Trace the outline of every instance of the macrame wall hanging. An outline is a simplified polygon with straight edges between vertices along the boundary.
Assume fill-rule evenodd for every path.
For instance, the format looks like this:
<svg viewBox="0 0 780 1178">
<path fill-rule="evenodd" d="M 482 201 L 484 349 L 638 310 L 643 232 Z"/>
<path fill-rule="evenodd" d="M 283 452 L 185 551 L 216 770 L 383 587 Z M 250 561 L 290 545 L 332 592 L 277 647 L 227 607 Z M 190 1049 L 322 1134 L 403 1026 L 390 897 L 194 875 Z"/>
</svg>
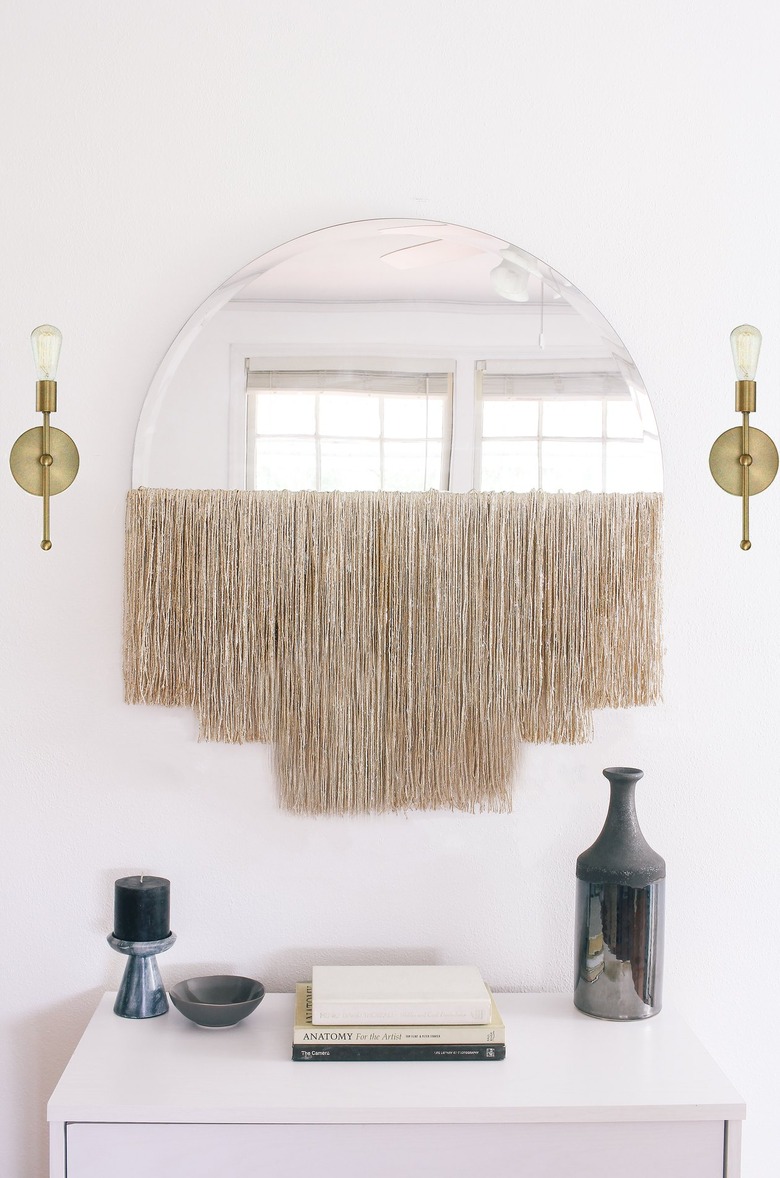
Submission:
<svg viewBox="0 0 780 1178">
<path fill-rule="evenodd" d="M 281 806 L 306 814 L 446 808 L 509 811 L 513 769 L 519 742 L 581 743 L 590 739 L 592 709 L 653 704 L 661 695 L 661 494 L 620 494 L 175 491 L 138 489 L 128 494 L 124 660 L 127 701 L 195 708 L 203 740 L 275 742 Z"/>
</svg>

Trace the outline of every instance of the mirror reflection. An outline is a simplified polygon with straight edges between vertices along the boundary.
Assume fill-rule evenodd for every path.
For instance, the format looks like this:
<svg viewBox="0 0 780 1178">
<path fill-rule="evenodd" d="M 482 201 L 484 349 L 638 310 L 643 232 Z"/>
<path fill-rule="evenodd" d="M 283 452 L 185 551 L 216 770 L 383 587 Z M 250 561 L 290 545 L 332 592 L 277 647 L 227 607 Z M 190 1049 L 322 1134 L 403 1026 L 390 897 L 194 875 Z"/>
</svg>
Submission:
<svg viewBox="0 0 780 1178">
<path fill-rule="evenodd" d="M 522 249 L 487 234 L 445 223 L 395 219 L 334 226 L 292 241 L 260 257 L 218 289 L 183 328 L 157 372 L 141 415 L 134 457 L 133 485 L 202 488 L 377 490 L 660 491 L 661 463 L 657 429 L 647 394 L 632 359 L 613 330 L 592 304 L 557 272 Z"/>
</svg>

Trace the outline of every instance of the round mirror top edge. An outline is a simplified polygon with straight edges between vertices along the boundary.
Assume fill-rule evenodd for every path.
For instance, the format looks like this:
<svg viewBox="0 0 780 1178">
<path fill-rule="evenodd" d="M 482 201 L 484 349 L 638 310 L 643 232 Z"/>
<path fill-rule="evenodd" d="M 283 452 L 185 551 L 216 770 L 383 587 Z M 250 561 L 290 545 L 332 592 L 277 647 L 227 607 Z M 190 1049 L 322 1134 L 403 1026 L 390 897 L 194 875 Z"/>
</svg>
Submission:
<svg viewBox="0 0 780 1178">
<path fill-rule="evenodd" d="M 614 329 L 586 297 L 552 267 L 503 238 L 443 221 L 390 217 L 329 226 L 277 246 L 232 275 L 196 311 L 173 342 L 154 377 L 140 416 L 133 458 L 133 486 L 271 489 L 661 491 L 661 453 L 654 413 L 636 365 Z"/>
</svg>

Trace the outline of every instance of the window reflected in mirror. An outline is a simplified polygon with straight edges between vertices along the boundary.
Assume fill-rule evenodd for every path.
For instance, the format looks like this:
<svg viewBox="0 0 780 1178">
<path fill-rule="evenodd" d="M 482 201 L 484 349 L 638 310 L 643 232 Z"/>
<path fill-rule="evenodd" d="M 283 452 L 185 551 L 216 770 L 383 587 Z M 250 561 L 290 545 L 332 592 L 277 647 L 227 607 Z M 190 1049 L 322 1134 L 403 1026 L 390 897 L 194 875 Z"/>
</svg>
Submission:
<svg viewBox="0 0 780 1178">
<path fill-rule="evenodd" d="M 400 371 L 292 370 L 279 372 L 250 370 L 247 378 L 248 400 L 247 425 L 247 487 L 257 490 L 421 491 L 447 488 L 452 379 L 449 373 L 417 373 Z"/>
<path fill-rule="evenodd" d="M 551 492 L 626 492 L 661 489 L 660 448 L 646 445 L 648 435 L 623 377 L 615 373 L 590 371 L 551 375 L 545 373 L 500 371 L 481 365 L 476 377 L 481 410 L 481 432 L 478 442 L 478 485 L 482 491 L 527 491 L 535 489 Z"/>
</svg>

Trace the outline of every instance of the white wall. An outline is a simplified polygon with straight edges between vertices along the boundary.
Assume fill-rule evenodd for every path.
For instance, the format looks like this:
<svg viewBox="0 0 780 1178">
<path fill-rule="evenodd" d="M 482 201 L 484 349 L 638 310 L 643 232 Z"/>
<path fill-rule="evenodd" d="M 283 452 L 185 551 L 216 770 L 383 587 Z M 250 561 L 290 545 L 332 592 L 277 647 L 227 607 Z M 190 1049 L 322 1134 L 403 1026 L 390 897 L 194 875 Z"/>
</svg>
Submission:
<svg viewBox="0 0 780 1178">
<path fill-rule="evenodd" d="M 778 15 L 766 0 L 657 0 L 653 5 L 621 0 L 398 0 L 392 5 L 371 0 L 143 0 L 118 8 L 98 0 L 5 5 L 0 34 L 0 227 L 0 434 L 6 446 L 34 420 L 28 332 L 48 320 L 65 332 L 57 424 L 78 439 L 83 463 L 77 484 L 53 504 L 53 552 L 39 551 L 39 503 L 1 479 L 2 577 L 0 714 L 3 937 L 0 1174 L 39 1178 L 45 1173 L 44 1102 L 103 988 L 116 984 L 123 963 L 107 948 L 113 878 L 142 868 L 171 876 L 177 946 L 161 961 L 168 981 L 214 966 L 258 975 L 272 988 L 290 987 L 316 959 L 477 960 L 494 987 L 569 989 L 574 857 L 597 834 L 606 801 L 601 766 L 623 762 L 645 767 L 640 814 L 648 838 L 668 859 L 667 1000 L 681 1008 L 749 1101 L 745 1178 L 771 1174 L 780 1146 L 776 1080 L 780 1038 L 773 988 L 780 969 L 777 923 L 777 684 L 780 493 L 772 489 L 754 503 L 754 551 L 738 550 L 739 507 L 710 481 L 706 455 L 715 434 L 734 424 L 727 334 L 736 323 L 755 321 L 765 332 L 758 425 L 780 434 L 776 389 L 780 372 L 776 135 Z M 446 218 L 516 241 L 575 281 L 618 329 L 652 394 L 664 444 L 667 500 L 666 703 L 655 710 L 600 716 L 591 747 L 523 749 L 513 817 L 434 814 L 332 821 L 295 819 L 277 812 L 267 748 L 197 745 L 192 715 L 124 707 L 120 675 L 123 508 L 136 418 L 156 364 L 187 315 L 229 273 L 274 244 L 325 224 L 383 215 Z"/>
</svg>

